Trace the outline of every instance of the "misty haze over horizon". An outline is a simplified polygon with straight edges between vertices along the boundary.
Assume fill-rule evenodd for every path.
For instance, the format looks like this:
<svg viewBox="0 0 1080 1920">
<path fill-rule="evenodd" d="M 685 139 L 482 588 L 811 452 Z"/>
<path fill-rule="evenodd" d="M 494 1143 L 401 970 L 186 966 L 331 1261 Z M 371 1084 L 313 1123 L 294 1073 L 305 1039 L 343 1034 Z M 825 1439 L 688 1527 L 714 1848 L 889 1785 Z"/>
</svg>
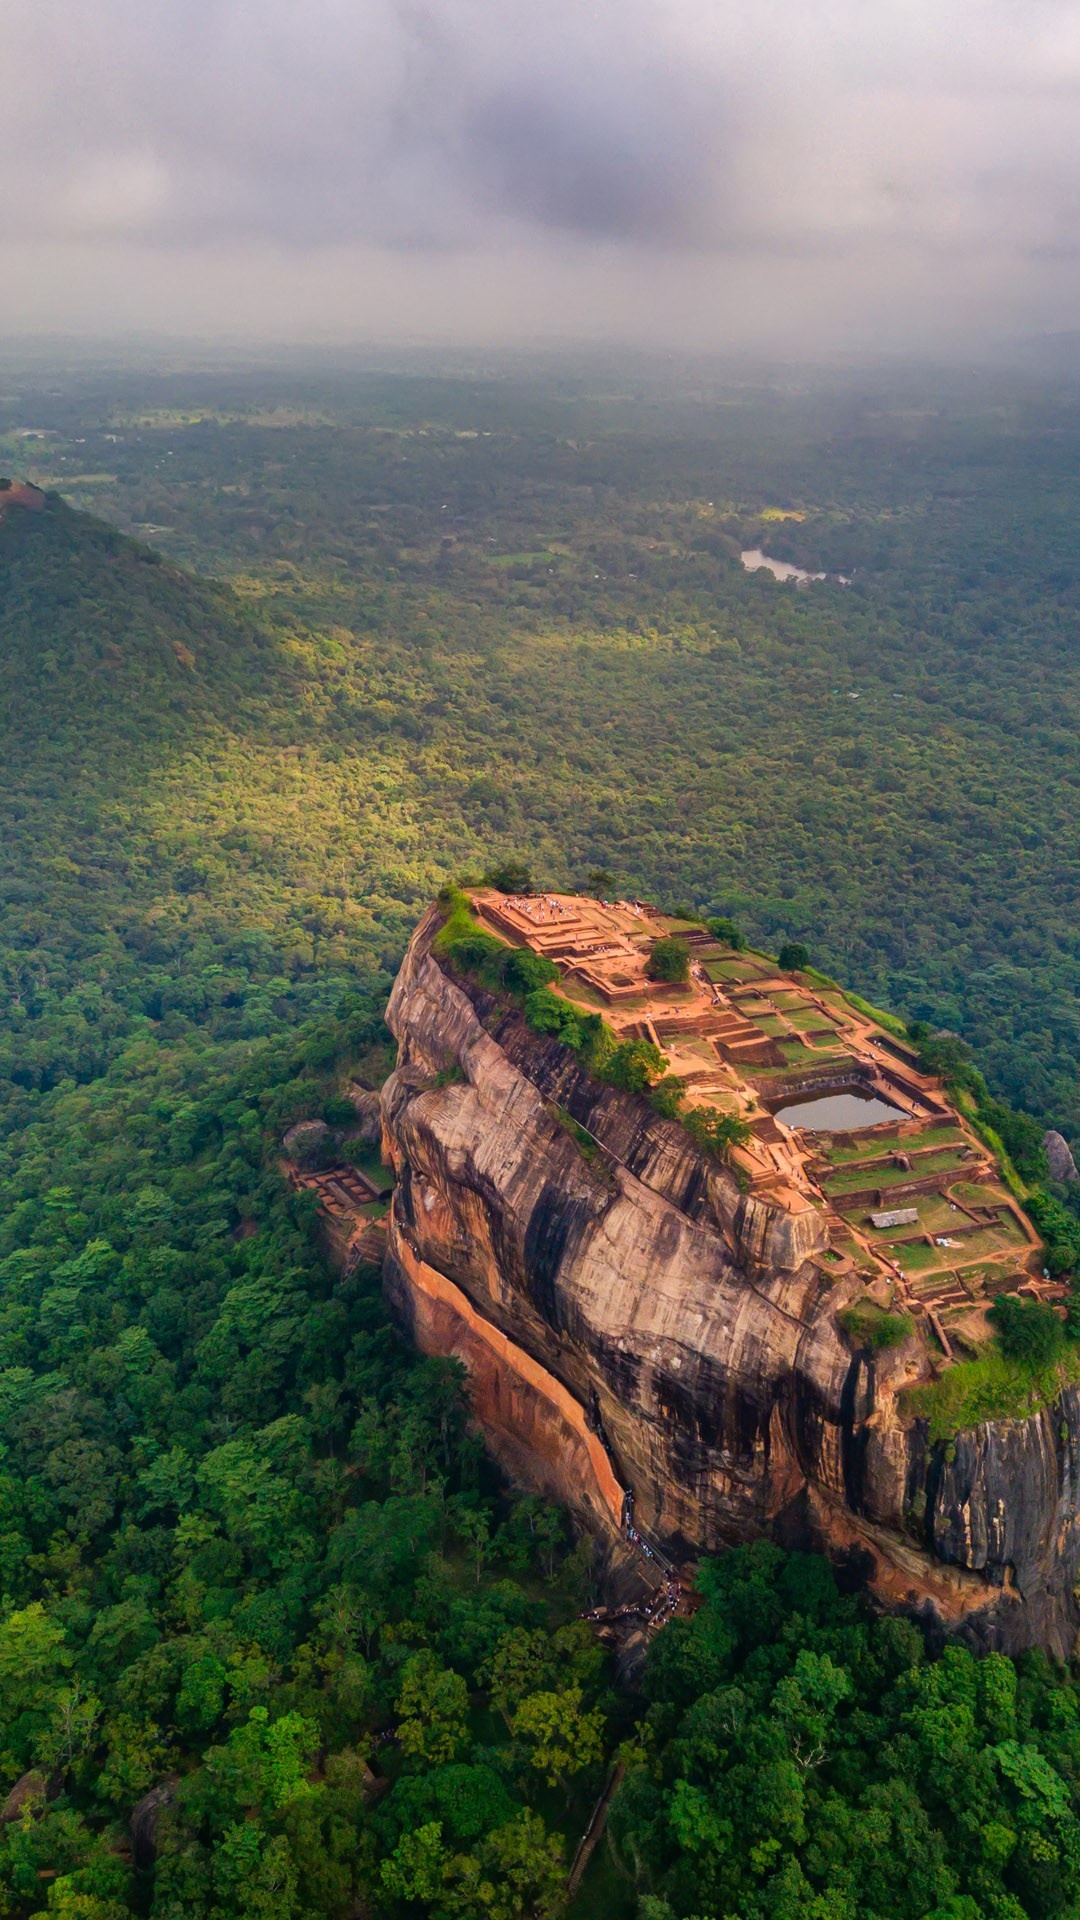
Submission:
<svg viewBox="0 0 1080 1920">
<path fill-rule="evenodd" d="M 1080 282 L 1080 6 L 1049 0 L 961 0 L 949 10 L 887 0 L 874 9 L 840 0 L 806 10 L 787 0 L 720 15 L 698 0 L 597 0 L 587 10 L 556 0 L 541 13 L 512 0 L 493 11 L 473 1 L 311 0 L 303 10 L 274 0 L 198 0 L 181 10 L 157 0 L 104 0 L 77 20 L 55 0 L 7 0 L 0 94 L 7 134 L 0 218 L 0 325 L 9 333 L 94 337 L 123 334 L 295 343 L 614 343 L 687 352 L 993 354 L 1013 339 L 1072 330 Z"/>
</svg>

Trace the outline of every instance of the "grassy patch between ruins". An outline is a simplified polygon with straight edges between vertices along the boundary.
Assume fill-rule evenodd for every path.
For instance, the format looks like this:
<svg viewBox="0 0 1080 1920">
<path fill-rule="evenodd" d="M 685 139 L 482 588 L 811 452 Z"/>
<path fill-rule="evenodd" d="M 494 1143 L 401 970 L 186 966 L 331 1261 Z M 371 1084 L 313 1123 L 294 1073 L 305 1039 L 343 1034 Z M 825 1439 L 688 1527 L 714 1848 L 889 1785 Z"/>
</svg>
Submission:
<svg viewBox="0 0 1080 1920">
<path fill-rule="evenodd" d="M 837 1317 L 841 1328 L 856 1347 L 870 1347 L 875 1350 L 885 1350 L 900 1344 L 913 1333 L 914 1322 L 909 1314 L 901 1312 L 890 1312 L 868 1299 L 842 1311 Z"/>
<path fill-rule="evenodd" d="M 951 1170 L 961 1165 L 966 1157 L 966 1150 L 962 1145 L 919 1157 L 908 1170 L 892 1165 L 876 1166 L 850 1165 L 826 1180 L 826 1191 L 831 1196 L 871 1189 L 880 1190 L 905 1184 Z"/>
<path fill-rule="evenodd" d="M 846 1162 L 864 1161 L 898 1151 L 920 1150 L 932 1147 L 940 1148 L 963 1143 L 964 1136 L 958 1127 L 948 1124 L 928 1127 L 920 1132 L 916 1139 L 895 1132 L 883 1136 L 875 1133 L 849 1145 L 833 1145 L 824 1156 L 836 1166 Z"/>
</svg>

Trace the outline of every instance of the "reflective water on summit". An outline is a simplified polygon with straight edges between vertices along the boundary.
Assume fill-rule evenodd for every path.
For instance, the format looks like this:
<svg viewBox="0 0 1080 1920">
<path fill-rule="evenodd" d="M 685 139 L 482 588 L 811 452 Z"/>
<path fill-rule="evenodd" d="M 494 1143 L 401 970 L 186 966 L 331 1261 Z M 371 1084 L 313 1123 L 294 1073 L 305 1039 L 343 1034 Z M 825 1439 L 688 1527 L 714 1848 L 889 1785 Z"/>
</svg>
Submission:
<svg viewBox="0 0 1080 1920">
<path fill-rule="evenodd" d="M 841 1091 L 780 1108 L 773 1117 L 789 1127 L 799 1127 L 815 1132 L 838 1131 L 856 1131 L 909 1117 L 903 1111 L 876 1097 L 850 1091 Z"/>
</svg>

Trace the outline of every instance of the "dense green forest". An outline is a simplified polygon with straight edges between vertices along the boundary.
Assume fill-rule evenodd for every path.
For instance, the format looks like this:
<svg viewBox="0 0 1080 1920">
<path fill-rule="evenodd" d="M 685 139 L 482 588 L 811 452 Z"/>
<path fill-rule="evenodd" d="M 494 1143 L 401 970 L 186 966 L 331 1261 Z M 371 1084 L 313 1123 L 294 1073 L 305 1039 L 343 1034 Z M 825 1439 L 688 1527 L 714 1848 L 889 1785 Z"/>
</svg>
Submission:
<svg viewBox="0 0 1080 1920">
<path fill-rule="evenodd" d="M 288 711 L 304 685 L 288 638 L 55 501 L 41 517 L 14 511 L 0 527 L 6 717 L 3 1097 L 0 1183 L 0 1808 L 0 1912 L 105 1920 L 134 1911 L 166 1916 L 311 1916 L 416 1910 L 406 1838 L 416 1827 L 441 1833 L 454 1913 L 499 1916 L 558 1905 L 576 1836 L 624 1714 L 592 1634 L 576 1618 L 593 1596 L 591 1552 L 574 1545 L 558 1511 L 507 1497 L 468 1430 L 457 1369 L 414 1357 L 389 1329 L 374 1272 L 336 1279 L 319 1255 L 311 1200 L 288 1190 L 274 1163 L 282 1130 L 298 1118 L 338 1113 L 348 1073 L 376 1082 L 388 1064 L 381 959 L 405 925 L 335 894 L 336 925 L 319 922 L 303 859 L 263 841 L 260 860 L 238 826 L 247 740 L 288 757 Z M 226 789 L 234 884 L 209 887 L 198 836 L 185 825 L 179 764 L 187 757 Z M 147 1789 L 167 1783 L 153 1866 L 129 1850 L 128 1817 Z"/>
<path fill-rule="evenodd" d="M 999 1093 L 1080 1138 L 1077 912 L 1077 653 L 1080 390 L 1001 375 L 734 378 L 696 369 L 657 373 L 626 368 L 370 375 L 315 366 L 163 375 L 85 370 L 14 382 L 0 401 L 0 456 L 205 573 L 225 576 L 289 638 L 289 712 L 273 686 L 237 716 L 224 783 L 195 748 L 161 776 L 154 827 L 176 863 L 252 893 L 272 915 L 302 866 L 317 904 L 292 930 L 303 949 L 306 916 L 340 927 L 342 887 L 396 947 L 408 912 L 447 872 L 497 849 L 524 853 L 551 880 L 573 881 L 599 863 L 652 898 L 737 915 L 754 939 L 803 938 L 823 965 L 879 1001 L 966 1035 Z M 799 590 L 740 567 L 739 547 L 754 545 L 851 578 Z M 239 821 L 219 803 L 230 776 L 244 787 Z"/>
<path fill-rule="evenodd" d="M 840 1594 L 828 1566 L 759 1544 L 703 1566 L 698 1580 L 705 1601 L 693 1620 L 678 1619 L 656 1640 L 643 1682 L 647 1709 L 627 1750 L 630 1769 L 614 1810 L 616 1844 L 651 1888 L 638 1905 L 640 1920 L 737 1916 L 742 1920 L 1019 1920 L 1023 1915 L 1075 1913 L 1080 1886 L 1080 1720 L 1076 1690 L 1038 1654 L 1014 1664 L 996 1653 L 977 1658 L 955 1644 L 928 1661 L 919 1631 L 906 1620 L 868 1619 L 855 1601 Z"/>
<path fill-rule="evenodd" d="M 373 1273 L 339 1281 L 322 1260 L 309 1203 L 281 1182 L 275 1152 L 292 1120 L 338 1113 L 347 1077 L 376 1082 L 389 1059 L 380 1011 L 412 920 L 448 875 L 511 852 L 560 883 L 607 865 L 628 890 L 737 917 L 753 938 L 805 940 L 815 960 L 907 1014 L 966 1034 L 996 1090 L 1079 1138 L 1075 794 L 1077 398 L 1031 387 L 707 384 L 597 392 L 593 376 L 378 376 L 287 372 L 4 375 L 0 469 L 30 475 L 142 536 L 134 542 L 62 502 L 0 519 L 0 966 L 0 1801 L 21 1780 L 26 1803 L 0 1826 L 0 1912 L 84 1920 L 558 1915 L 575 1846 L 614 1759 L 627 1770 L 574 1920 L 1019 1920 L 1072 1914 L 1080 1894 L 1080 1696 L 1065 1671 L 926 1648 L 914 1627 L 873 1620 L 819 1563 L 756 1549 L 703 1570 L 701 1611 L 656 1638 L 640 1695 L 625 1690 L 578 1616 L 593 1596 L 591 1557 L 556 1513 L 503 1488 L 467 1428 L 456 1370 L 412 1356 L 388 1327 Z M 739 547 L 757 545 L 853 577 L 797 591 L 741 569 Z M 155 1866 L 128 1849 L 131 1808 L 164 1781 Z"/>
</svg>

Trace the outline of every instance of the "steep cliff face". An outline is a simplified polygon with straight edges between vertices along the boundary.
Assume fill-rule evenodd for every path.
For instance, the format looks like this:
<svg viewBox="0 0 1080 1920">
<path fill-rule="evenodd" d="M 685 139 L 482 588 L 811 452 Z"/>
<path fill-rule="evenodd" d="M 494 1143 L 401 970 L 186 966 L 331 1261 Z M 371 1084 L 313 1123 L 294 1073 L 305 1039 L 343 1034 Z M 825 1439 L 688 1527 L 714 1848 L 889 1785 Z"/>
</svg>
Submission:
<svg viewBox="0 0 1080 1920">
<path fill-rule="evenodd" d="M 1038 1418 L 975 1428 L 948 1447 L 929 1447 L 923 1424 L 901 1418 L 897 1394 L 927 1373 L 926 1349 L 914 1340 L 884 1355 L 854 1354 L 835 1323 L 851 1282 L 830 1285 L 821 1214 L 791 1214 L 742 1193 L 728 1172 L 700 1155 L 684 1130 L 637 1100 L 590 1081 L 569 1049 L 537 1035 L 473 984 L 453 980 L 430 950 L 438 921 L 430 914 L 417 931 L 392 994 L 387 1018 L 400 1046 L 397 1068 L 382 1093 L 384 1142 L 397 1174 L 386 1269 L 388 1297 L 425 1350 L 457 1353 L 470 1369 L 476 1415 L 511 1472 L 567 1502 L 594 1531 L 618 1537 L 625 1489 L 632 1489 L 638 1526 L 677 1561 L 766 1532 L 858 1556 L 889 1603 L 926 1608 L 993 1645 L 1041 1644 L 1070 1653 L 1078 1624 L 1072 1590 L 1080 1554 L 1080 1394 Z"/>
</svg>

